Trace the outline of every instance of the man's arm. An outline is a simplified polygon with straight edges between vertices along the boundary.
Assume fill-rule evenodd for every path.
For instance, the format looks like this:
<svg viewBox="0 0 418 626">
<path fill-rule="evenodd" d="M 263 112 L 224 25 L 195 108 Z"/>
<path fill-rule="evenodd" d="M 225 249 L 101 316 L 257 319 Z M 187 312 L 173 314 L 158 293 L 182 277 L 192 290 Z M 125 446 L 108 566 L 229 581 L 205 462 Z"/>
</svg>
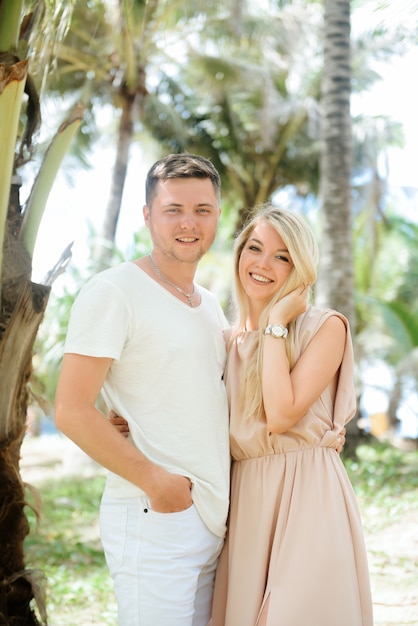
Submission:
<svg viewBox="0 0 418 626">
<path fill-rule="evenodd" d="M 112 362 L 111 358 L 99 358 L 69 353 L 65 353 L 56 393 L 55 410 L 55 422 L 57 427 L 98 463 L 136 485 L 148 495 L 152 509 L 162 512 L 172 512 L 184 510 L 192 504 L 190 491 L 191 484 L 188 478 L 171 474 L 145 457 L 138 449 L 125 439 L 96 407 L 96 401 Z"/>
</svg>

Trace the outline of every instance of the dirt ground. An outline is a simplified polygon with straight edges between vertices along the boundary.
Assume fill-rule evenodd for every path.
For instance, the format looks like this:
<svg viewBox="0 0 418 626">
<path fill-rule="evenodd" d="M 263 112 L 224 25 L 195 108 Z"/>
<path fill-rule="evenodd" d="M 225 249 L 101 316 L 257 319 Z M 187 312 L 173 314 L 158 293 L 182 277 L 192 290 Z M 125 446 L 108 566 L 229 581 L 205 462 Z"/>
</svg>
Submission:
<svg viewBox="0 0 418 626">
<path fill-rule="evenodd" d="M 418 504 L 408 512 L 376 531 L 365 531 L 369 560 L 374 610 L 374 626 L 418 626 Z M 22 479 L 39 488 L 43 480 L 52 476 L 95 475 L 104 471 L 71 442 L 61 435 L 44 435 L 40 437 L 29 437 L 24 440 L 22 448 L 21 469 Z"/>
</svg>

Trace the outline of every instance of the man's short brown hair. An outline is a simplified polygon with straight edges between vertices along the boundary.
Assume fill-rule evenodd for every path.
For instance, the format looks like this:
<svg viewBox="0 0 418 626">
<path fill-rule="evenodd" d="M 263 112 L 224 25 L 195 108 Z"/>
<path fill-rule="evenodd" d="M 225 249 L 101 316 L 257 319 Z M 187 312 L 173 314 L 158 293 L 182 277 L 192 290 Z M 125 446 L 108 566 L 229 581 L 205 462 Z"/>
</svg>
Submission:
<svg viewBox="0 0 418 626">
<path fill-rule="evenodd" d="M 169 179 L 188 178 L 210 179 L 219 199 L 220 195 L 221 183 L 219 173 L 211 162 L 207 159 L 201 156 L 187 153 L 171 154 L 157 161 L 150 169 L 148 173 L 145 186 L 146 196 L 146 203 L 149 207 L 152 203 L 158 183 L 163 182 Z"/>
</svg>

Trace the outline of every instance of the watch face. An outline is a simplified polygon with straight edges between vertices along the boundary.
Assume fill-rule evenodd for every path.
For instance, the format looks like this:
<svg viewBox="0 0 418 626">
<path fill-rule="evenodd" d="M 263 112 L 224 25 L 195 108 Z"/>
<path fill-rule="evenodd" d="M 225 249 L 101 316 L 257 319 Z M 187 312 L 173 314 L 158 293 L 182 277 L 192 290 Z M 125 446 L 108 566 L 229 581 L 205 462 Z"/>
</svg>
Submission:
<svg viewBox="0 0 418 626">
<path fill-rule="evenodd" d="M 282 326 L 278 325 L 273 325 L 271 329 L 271 332 L 274 337 L 279 338 L 277 337 L 282 337 L 287 335 L 286 331 L 287 329 Z"/>
</svg>

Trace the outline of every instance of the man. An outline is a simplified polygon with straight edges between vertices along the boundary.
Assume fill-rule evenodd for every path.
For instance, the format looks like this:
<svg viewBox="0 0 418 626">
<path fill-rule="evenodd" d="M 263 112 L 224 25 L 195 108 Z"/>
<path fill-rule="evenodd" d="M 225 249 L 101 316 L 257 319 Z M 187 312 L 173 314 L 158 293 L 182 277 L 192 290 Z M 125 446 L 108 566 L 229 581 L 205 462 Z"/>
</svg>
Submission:
<svg viewBox="0 0 418 626">
<path fill-rule="evenodd" d="M 198 263 L 214 241 L 220 214 L 220 178 L 210 161 L 195 155 L 168 155 L 153 165 L 147 176 L 144 218 L 154 244 L 150 255 L 102 272 L 85 285 L 73 306 L 56 397 L 55 418 L 57 427 L 94 459 L 110 471 L 101 503 L 100 520 L 102 541 L 108 565 L 114 581 L 120 626 L 205 626 L 210 618 L 213 582 L 218 556 L 222 547 L 228 508 L 229 482 L 228 409 L 222 376 L 225 362 L 223 330 L 229 326 L 213 294 L 193 282 Z M 95 406 L 101 390 L 108 408 L 127 419 L 130 435 L 125 439 Z"/>
</svg>

